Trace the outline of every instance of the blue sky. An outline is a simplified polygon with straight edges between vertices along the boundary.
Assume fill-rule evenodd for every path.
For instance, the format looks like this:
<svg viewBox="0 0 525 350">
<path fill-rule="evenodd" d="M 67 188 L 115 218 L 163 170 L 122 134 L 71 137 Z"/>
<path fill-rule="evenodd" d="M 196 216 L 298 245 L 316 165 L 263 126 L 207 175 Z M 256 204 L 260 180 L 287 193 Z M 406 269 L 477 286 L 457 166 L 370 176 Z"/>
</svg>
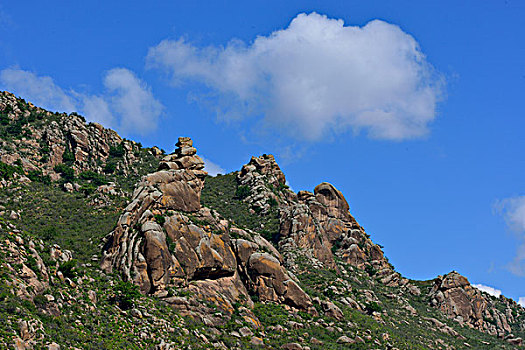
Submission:
<svg viewBox="0 0 525 350">
<path fill-rule="evenodd" d="M 171 151 L 178 135 L 192 136 L 200 154 L 225 172 L 239 169 L 255 154 L 274 153 L 294 190 L 312 190 L 318 182 L 330 181 L 344 193 L 356 218 L 383 248 L 396 269 L 409 278 L 428 279 L 457 269 L 473 283 L 490 286 L 515 299 L 525 296 L 525 118 L 523 106 L 525 86 L 525 3 L 509 1 L 395 1 L 300 1 L 204 2 L 160 1 L 148 4 L 132 1 L 93 2 L 39 1 L 12 2 L 0 4 L 0 87 L 53 110 L 77 111 L 116 130 L 124 136 Z"/>
</svg>

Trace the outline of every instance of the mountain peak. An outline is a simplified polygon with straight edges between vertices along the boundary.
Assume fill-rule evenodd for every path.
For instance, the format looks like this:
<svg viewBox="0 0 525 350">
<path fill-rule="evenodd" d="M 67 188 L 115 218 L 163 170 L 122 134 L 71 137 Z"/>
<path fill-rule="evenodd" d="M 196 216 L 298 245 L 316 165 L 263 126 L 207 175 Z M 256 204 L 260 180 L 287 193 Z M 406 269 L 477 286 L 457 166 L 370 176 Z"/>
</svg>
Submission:
<svg viewBox="0 0 525 350">
<path fill-rule="evenodd" d="M 159 166 L 159 170 L 170 170 L 168 169 L 179 170 L 186 169 L 199 171 L 199 177 L 205 177 L 207 174 L 204 170 L 204 162 L 201 157 L 196 155 L 197 151 L 193 146 L 193 141 L 188 137 L 179 137 L 177 144 L 176 142 L 177 149 L 171 154 L 164 157 Z"/>
</svg>

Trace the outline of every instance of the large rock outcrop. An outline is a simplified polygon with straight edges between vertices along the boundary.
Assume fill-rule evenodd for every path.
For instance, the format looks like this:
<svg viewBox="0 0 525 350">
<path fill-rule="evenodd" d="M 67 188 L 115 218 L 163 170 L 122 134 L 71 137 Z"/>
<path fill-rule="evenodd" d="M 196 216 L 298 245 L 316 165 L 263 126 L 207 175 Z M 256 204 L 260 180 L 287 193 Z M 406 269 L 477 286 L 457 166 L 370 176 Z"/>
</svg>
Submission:
<svg viewBox="0 0 525 350">
<path fill-rule="evenodd" d="M 208 235 L 200 228 L 192 224 L 189 219 L 178 212 L 197 212 L 200 208 L 200 195 L 203 185 L 203 180 L 207 173 L 203 170 L 204 164 L 201 158 L 197 156 L 191 140 L 182 137 L 178 142 L 179 148 L 176 153 L 165 157 L 161 163 L 157 172 L 144 176 L 134 191 L 131 201 L 120 218 L 116 228 L 109 236 L 102 262 L 103 269 L 108 270 L 116 268 L 122 271 L 126 279 L 132 280 L 139 285 L 142 292 L 149 293 L 164 289 L 173 277 L 193 276 L 199 268 L 208 269 L 217 268 L 211 242 L 223 241 L 221 235 Z M 175 243 L 173 254 L 169 251 L 168 240 Z M 231 250 L 226 252 L 232 257 Z"/>
<path fill-rule="evenodd" d="M 316 267 L 335 268 L 334 254 L 340 256 L 344 261 L 361 269 L 370 266 L 388 278 L 388 283 L 395 284 L 400 279 L 398 274 L 394 274 L 380 247 L 372 242 L 367 234 L 350 213 L 348 204 L 342 193 L 331 184 L 325 182 L 318 185 L 313 192 L 301 191 L 297 194 L 288 189 L 285 177 L 272 155 L 265 155 L 258 157 L 253 157 L 248 164 L 244 165 L 237 177 L 239 186 L 248 186 L 250 195 L 243 199 L 262 215 L 267 214 L 271 209 L 271 203 L 277 204 L 280 217 L 280 228 L 277 242 L 280 252 L 284 255 L 285 265 L 293 271 L 297 268 L 296 260 L 297 256 L 305 256 L 310 264 Z"/>
<path fill-rule="evenodd" d="M 512 310 L 517 307 L 516 302 L 501 296 L 499 301 L 503 301 L 506 306 L 505 312 L 496 307 L 496 302 L 495 298 L 471 285 L 467 278 L 454 271 L 448 274 L 435 279 L 434 284 L 429 294 L 432 305 L 438 308 L 448 317 L 453 319 L 461 324 L 501 337 L 511 337 L 512 330 L 509 324 L 515 323 L 515 321 Z"/>
<path fill-rule="evenodd" d="M 238 174 L 237 179 L 240 186 L 244 186 L 249 189 L 249 193 L 243 200 L 249 204 L 257 212 L 263 215 L 267 214 L 271 210 L 272 206 L 280 202 L 286 201 L 295 197 L 293 192 L 288 190 L 285 177 L 275 160 L 274 156 L 265 154 L 259 157 L 252 157 L 248 164 L 244 165 Z"/>
<path fill-rule="evenodd" d="M 143 177 L 135 190 L 131 201 L 120 218 L 116 228 L 107 238 L 101 267 L 108 272 L 114 270 L 120 271 L 125 279 L 130 280 L 140 286 L 140 290 L 146 294 L 155 294 L 183 308 L 189 313 L 197 310 L 188 310 L 188 305 L 168 296 L 169 288 L 185 288 L 203 299 L 213 302 L 223 310 L 232 313 L 234 302 L 242 302 L 252 306 L 250 295 L 256 295 L 259 300 L 281 302 L 305 310 L 311 309 L 312 305 L 310 299 L 295 280 L 291 278 L 282 264 L 283 259 L 275 248 L 257 233 L 236 228 L 228 220 L 221 218 L 217 212 L 201 207 L 200 198 L 205 177 L 204 164 L 189 138 L 179 138 L 178 149 L 163 159 L 158 171 Z"/>
</svg>

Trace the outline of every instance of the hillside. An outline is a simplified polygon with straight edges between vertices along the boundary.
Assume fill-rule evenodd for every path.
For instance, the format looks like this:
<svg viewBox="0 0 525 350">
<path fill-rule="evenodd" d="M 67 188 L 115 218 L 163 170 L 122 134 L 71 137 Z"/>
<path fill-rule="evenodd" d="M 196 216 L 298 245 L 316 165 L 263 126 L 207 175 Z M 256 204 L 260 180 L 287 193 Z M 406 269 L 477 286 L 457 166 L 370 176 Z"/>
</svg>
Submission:
<svg viewBox="0 0 525 350">
<path fill-rule="evenodd" d="M 0 348 L 31 349 L 189 349 L 208 348 L 231 349 L 262 348 L 289 349 L 520 349 L 525 335 L 525 309 L 506 297 L 495 298 L 471 286 L 467 278 L 454 271 L 427 281 L 409 280 L 397 272 L 370 235 L 352 215 L 344 195 L 331 184 L 322 182 L 311 191 L 292 192 L 286 185 L 285 176 L 272 155 L 254 156 L 236 172 L 210 177 L 204 170 L 204 164 L 190 138 L 179 137 L 176 151 L 170 155 L 155 147 L 148 149 L 78 115 L 52 113 L 5 92 L 0 92 L 0 314 Z"/>
</svg>

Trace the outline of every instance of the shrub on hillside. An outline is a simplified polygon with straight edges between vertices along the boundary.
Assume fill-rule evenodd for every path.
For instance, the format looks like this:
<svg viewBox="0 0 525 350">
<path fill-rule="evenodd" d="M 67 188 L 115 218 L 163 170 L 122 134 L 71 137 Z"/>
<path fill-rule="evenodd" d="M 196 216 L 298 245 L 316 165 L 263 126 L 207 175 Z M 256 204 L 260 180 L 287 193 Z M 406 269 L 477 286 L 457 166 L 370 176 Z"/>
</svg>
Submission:
<svg viewBox="0 0 525 350">
<path fill-rule="evenodd" d="M 62 156 L 62 158 L 63 162 L 67 164 L 71 164 L 75 161 L 75 157 L 74 155 L 69 148 L 70 147 L 67 147 L 64 152 Z"/>
<path fill-rule="evenodd" d="M 63 277 L 73 278 L 75 275 L 75 269 L 77 264 L 77 260 L 76 259 L 72 259 L 68 261 L 61 264 L 58 269 L 65 276 Z"/>
<path fill-rule="evenodd" d="M 110 157 L 120 158 L 124 156 L 125 152 L 124 148 L 122 143 L 116 146 L 110 146 L 109 153 Z"/>
<path fill-rule="evenodd" d="M 114 295 L 111 297 L 110 301 L 116 304 L 123 310 L 128 310 L 133 308 L 135 300 L 140 297 L 140 293 L 137 286 L 129 282 L 122 281 L 114 286 L 113 291 Z"/>
<path fill-rule="evenodd" d="M 117 164 L 115 161 L 109 160 L 108 160 L 104 168 L 104 172 L 107 174 L 111 174 L 115 172 Z"/>
<path fill-rule="evenodd" d="M 155 217 L 155 221 L 160 225 L 164 225 L 165 221 L 165 220 L 164 216 L 160 215 L 161 214 L 157 214 L 153 217 Z"/>
<path fill-rule="evenodd" d="M 74 170 L 70 167 L 65 164 L 57 164 L 54 168 L 55 171 L 61 174 L 64 179 L 70 181 L 72 181 L 74 178 Z"/>
<path fill-rule="evenodd" d="M 7 180 L 11 178 L 15 172 L 19 172 L 18 173 L 22 172 L 22 170 L 20 166 L 15 166 L 0 162 L 0 179 L 4 179 Z"/>
<path fill-rule="evenodd" d="M 94 185 L 98 186 L 102 185 L 107 184 L 107 181 L 104 176 L 93 171 L 88 171 L 80 172 L 79 177 L 82 179 L 91 181 Z"/>
<path fill-rule="evenodd" d="M 249 186 L 239 186 L 236 191 L 234 196 L 240 199 L 243 199 L 249 196 L 251 192 Z"/>
</svg>

